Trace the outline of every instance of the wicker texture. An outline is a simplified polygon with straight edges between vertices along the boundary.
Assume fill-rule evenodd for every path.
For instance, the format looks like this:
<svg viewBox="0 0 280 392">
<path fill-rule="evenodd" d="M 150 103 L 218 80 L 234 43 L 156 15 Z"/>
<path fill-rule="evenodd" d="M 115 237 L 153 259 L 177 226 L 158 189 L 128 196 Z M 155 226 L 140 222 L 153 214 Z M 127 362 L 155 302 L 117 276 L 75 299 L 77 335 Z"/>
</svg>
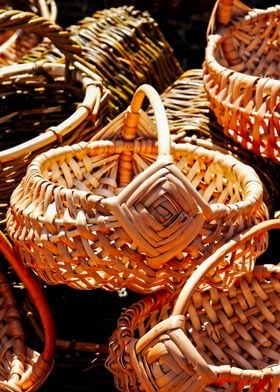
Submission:
<svg viewBox="0 0 280 392">
<path fill-rule="evenodd" d="M 130 107 L 95 136 L 96 141 L 53 149 L 36 157 L 31 163 L 24 178 L 12 195 L 7 221 L 7 229 L 26 264 L 34 269 L 43 280 L 50 283 L 65 283 L 75 288 L 86 289 L 99 287 L 110 290 L 126 287 L 139 292 L 149 292 L 164 287 L 172 289 L 180 285 L 204 258 L 237 232 L 267 218 L 267 209 L 262 201 L 263 189 L 259 178 L 253 169 L 232 157 L 194 145 L 186 144 L 170 145 L 170 135 L 165 111 L 158 93 L 149 85 L 142 85 L 136 91 Z M 260 245 L 250 247 L 251 257 L 249 261 L 233 259 L 233 267 L 230 272 L 225 269 L 211 278 L 219 285 L 224 277 L 227 282 L 254 266 L 251 261 L 260 252 Z M 146 93 L 155 111 L 156 126 L 140 108 Z M 267 241 L 263 238 L 262 246 Z M 158 131 L 158 143 L 156 137 Z"/>
<path fill-rule="evenodd" d="M 26 345 L 24 328 L 13 291 L 5 273 L 1 269 L 0 276 L 0 294 L 1 298 L 0 319 L 1 333 L 0 346 L 1 352 L 0 369 L 0 390 L 3 392 L 12 392 L 35 391 L 43 384 L 49 375 L 52 369 L 55 343 L 55 333 L 53 319 L 49 308 L 40 286 L 27 269 L 23 265 L 11 246 L 4 234 L 0 231 L 0 251 L 14 270 L 28 292 L 39 317 L 42 328 L 44 342 L 44 346 L 41 354 Z"/>
<path fill-rule="evenodd" d="M 183 71 L 170 45 L 165 38 L 156 22 L 147 11 L 140 11 L 131 6 L 124 6 L 95 12 L 92 17 L 86 17 L 78 23 L 68 28 L 73 38 L 82 46 L 84 58 L 94 67 L 94 71 L 102 77 L 105 85 L 111 92 L 109 104 L 110 110 L 108 120 L 113 118 L 128 106 L 136 88 L 141 84 L 148 83 L 154 86 L 160 93 L 169 86 Z"/>
<path fill-rule="evenodd" d="M 280 102 L 279 93 L 280 88 L 279 75 L 279 62 L 280 58 L 279 43 L 279 26 L 280 6 L 271 7 L 265 10 L 259 9 L 250 9 L 238 1 L 219 0 L 217 3 L 209 23 L 209 33 L 204 64 L 204 82 L 214 111 L 218 121 L 222 125 L 224 133 L 247 149 L 255 153 L 279 163 L 280 159 L 279 116 L 279 106 Z"/>
<path fill-rule="evenodd" d="M 202 69 L 190 69 L 181 74 L 161 95 L 161 99 L 164 105 L 169 124 L 172 141 L 181 142 L 186 142 L 194 144 L 198 138 L 201 146 L 204 139 L 204 147 L 210 149 L 218 150 L 225 154 L 232 154 L 244 163 L 253 167 L 261 178 L 264 188 L 264 200 L 269 209 L 271 218 L 277 209 L 279 209 L 280 191 L 279 185 L 280 177 L 277 163 L 271 161 L 242 148 L 239 144 L 223 134 L 221 127 L 217 122 L 216 118 L 212 110 L 203 82 L 203 73 Z M 153 111 L 150 106 L 146 112 L 153 117 Z"/>
<path fill-rule="evenodd" d="M 1 167 L 0 180 L 0 197 L 1 203 L 0 212 L 1 224 L 4 228 L 5 217 L 8 201 L 13 190 L 25 173 L 27 166 L 35 155 L 57 145 L 72 143 L 89 138 L 96 127 L 100 126 L 101 111 L 106 109 L 106 90 L 102 86 L 99 76 L 86 69 L 86 64 L 80 56 L 80 49 L 78 45 L 74 44 L 69 35 L 58 26 L 33 14 L 16 11 L 1 11 L 0 16 L 0 29 L 13 28 L 15 25 L 47 37 L 66 55 L 67 65 L 43 62 L 29 63 L 0 68 L 0 94 L 2 102 L 0 112 L 0 163 Z"/>
<path fill-rule="evenodd" d="M 19 28 L 15 32 L 12 30 L 1 32 L 0 39 L 1 44 L 0 47 L 0 66 L 4 66 L 13 64 L 19 62 L 26 54 L 30 50 L 37 46 L 41 40 L 41 37 L 31 32 L 24 31 Z M 19 1 L 0 1 L 0 9 L 6 10 L 12 12 L 15 10 L 21 10 L 24 12 L 31 12 L 50 20 L 56 22 L 57 12 L 56 2 L 53 0 L 34 0 L 24 1 L 19 0 Z"/>
<path fill-rule="evenodd" d="M 278 391 L 280 386 L 279 349 L 280 342 L 279 331 L 280 267 L 271 265 L 257 265 L 254 270 L 244 275 L 232 286 L 223 290 L 218 290 L 214 287 L 202 288 L 201 284 L 210 269 L 216 268 L 234 252 L 239 252 L 248 241 L 263 235 L 269 229 L 280 228 L 280 220 L 270 220 L 262 223 L 245 231 L 232 239 L 213 254 L 194 272 L 179 294 L 175 295 L 164 291 L 146 297 L 126 310 L 118 320 L 117 327 L 110 340 L 109 346 L 110 350 L 106 365 L 107 369 L 113 373 L 116 387 L 122 391 L 148 392 L 165 391 L 188 391 L 192 392 L 207 391 Z"/>
</svg>

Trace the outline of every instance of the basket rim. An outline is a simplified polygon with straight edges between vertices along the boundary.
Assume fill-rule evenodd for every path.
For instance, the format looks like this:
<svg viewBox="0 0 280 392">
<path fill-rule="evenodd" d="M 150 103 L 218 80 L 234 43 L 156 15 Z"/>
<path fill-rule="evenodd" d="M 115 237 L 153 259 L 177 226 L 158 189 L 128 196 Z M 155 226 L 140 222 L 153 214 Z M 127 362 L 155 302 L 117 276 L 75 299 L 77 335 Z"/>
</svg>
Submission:
<svg viewBox="0 0 280 392">
<path fill-rule="evenodd" d="M 25 155 L 29 154 L 58 140 L 59 141 L 68 134 L 79 124 L 83 121 L 90 115 L 94 115 L 98 110 L 102 97 L 102 85 L 100 79 L 96 74 L 96 79 L 95 79 L 87 74 L 86 75 L 78 69 L 75 69 L 75 79 L 82 84 L 82 89 L 84 92 L 84 97 L 82 102 L 78 104 L 76 109 L 70 116 L 60 123 L 54 126 L 48 128 L 41 134 L 16 146 L 0 151 L 0 163 L 8 162 Z M 40 61 L 35 63 L 19 64 L 6 67 L 0 70 L 0 80 L 5 79 L 6 75 L 17 75 L 29 73 L 35 75 L 42 71 L 42 74 L 46 73 L 50 75 L 59 76 L 59 77 L 64 75 L 68 65 L 57 63 L 51 63 Z"/>
</svg>

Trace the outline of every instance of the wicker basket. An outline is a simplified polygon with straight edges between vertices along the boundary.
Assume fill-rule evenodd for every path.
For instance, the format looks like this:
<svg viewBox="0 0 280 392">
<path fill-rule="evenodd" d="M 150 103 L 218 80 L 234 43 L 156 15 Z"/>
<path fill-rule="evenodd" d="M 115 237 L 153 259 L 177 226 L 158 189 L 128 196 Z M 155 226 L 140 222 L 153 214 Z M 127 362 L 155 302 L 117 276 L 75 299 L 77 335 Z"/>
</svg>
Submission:
<svg viewBox="0 0 280 392">
<path fill-rule="evenodd" d="M 43 384 L 49 375 L 52 369 L 55 343 L 55 336 L 54 325 L 50 309 L 38 283 L 22 263 L 19 258 L 2 232 L 0 232 L 0 251 L 14 270 L 28 292 L 38 313 L 42 327 L 44 339 L 44 346 L 41 354 L 26 345 L 25 332 L 14 294 L 5 272 L 1 269 L 0 275 L 1 311 L 1 333 L 0 346 L 1 352 L 0 371 L 0 388 L 1 392 L 12 392 L 35 391 Z"/>
<path fill-rule="evenodd" d="M 279 327 L 280 267 L 272 265 L 256 265 L 254 270 L 244 275 L 231 287 L 225 290 L 218 290 L 214 287 L 204 288 L 200 286 L 208 271 L 223 263 L 229 254 L 238 253 L 249 240 L 261 236 L 269 229 L 280 228 L 280 220 L 271 220 L 259 224 L 237 235 L 208 258 L 189 279 L 178 296 L 165 291 L 148 296 L 128 308 L 121 316 L 109 343 L 109 356 L 106 362 L 107 369 L 113 373 L 116 387 L 124 392 L 188 391 L 192 392 L 207 391 L 278 391 L 280 384 L 279 350 L 280 342 Z"/>
<path fill-rule="evenodd" d="M 229 156 L 194 145 L 186 144 L 171 145 L 166 114 L 158 93 L 149 85 L 142 85 L 136 91 L 130 107 L 98 133 L 96 141 L 53 149 L 35 158 L 30 164 L 25 177 L 13 193 L 7 217 L 7 230 L 20 252 L 23 261 L 44 280 L 51 284 L 64 283 L 79 289 L 103 288 L 110 291 L 126 287 L 139 292 L 149 292 L 165 287 L 173 289 L 180 285 L 204 258 L 239 231 L 267 218 L 267 210 L 262 200 L 262 185 L 254 170 Z M 230 272 L 226 267 L 210 279 L 219 284 L 223 276 L 227 282 L 252 267 L 253 263 L 233 258 Z M 156 126 L 140 108 L 146 93 L 155 111 Z M 261 244 L 250 245 L 251 259 L 257 256 L 266 247 L 266 237 Z M 158 144 L 155 138 L 158 131 Z"/>
<path fill-rule="evenodd" d="M 222 126 L 225 134 L 240 144 L 244 148 L 279 163 L 280 159 L 280 139 L 279 135 L 280 121 L 279 109 L 280 105 L 280 95 L 279 66 L 280 54 L 279 45 L 280 35 L 279 31 L 280 7 L 276 6 L 264 10 L 260 9 L 251 9 L 240 2 L 235 0 L 219 0 L 217 3 L 209 23 L 209 32 L 204 65 L 204 82 L 214 111 L 218 121 Z"/>
<path fill-rule="evenodd" d="M 106 108 L 106 89 L 103 89 L 99 76 L 86 69 L 83 60 L 79 58 L 80 48 L 72 42 L 67 32 L 47 21 L 32 14 L 23 12 L 13 13 L 18 18 L 13 18 L 9 12 L 0 12 L 0 27 L 18 23 L 23 28 L 30 29 L 50 38 L 53 42 L 65 54 L 68 65 L 42 62 L 19 64 L 0 68 L 0 94 L 1 98 L 0 119 L 0 163 L 1 167 L 0 176 L 0 209 L 1 227 L 4 227 L 5 217 L 10 195 L 25 173 L 27 165 L 37 154 L 55 146 L 72 143 L 89 138 L 96 127 L 101 126 L 102 114 Z"/>
<path fill-rule="evenodd" d="M 30 50 L 39 44 L 41 40 L 40 36 L 30 32 L 19 29 L 11 30 L 2 32 L 0 36 L 0 66 L 4 66 L 16 63 Z M 0 9 L 6 10 L 12 13 L 16 10 L 21 10 L 25 12 L 31 12 L 50 20 L 55 23 L 57 15 L 57 8 L 55 0 L 36 0 L 22 1 L 18 1 L 0 1 Z"/>
<path fill-rule="evenodd" d="M 86 17 L 78 23 L 68 28 L 72 37 L 83 47 L 83 56 L 93 66 L 93 70 L 103 78 L 105 86 L 111 91 L 109 104 L 110 108 L 108 120 L 112 119 L 128 106 L 136 88 L 142 83 L 149 83 L 160 93 L 172 83 L 183 71 L 170 45 L 165 38 L 156 22 L 147 11 L 140 11 L 131 6 L 124 6 L 95 12 L 92 17 Z"/>
</svg>

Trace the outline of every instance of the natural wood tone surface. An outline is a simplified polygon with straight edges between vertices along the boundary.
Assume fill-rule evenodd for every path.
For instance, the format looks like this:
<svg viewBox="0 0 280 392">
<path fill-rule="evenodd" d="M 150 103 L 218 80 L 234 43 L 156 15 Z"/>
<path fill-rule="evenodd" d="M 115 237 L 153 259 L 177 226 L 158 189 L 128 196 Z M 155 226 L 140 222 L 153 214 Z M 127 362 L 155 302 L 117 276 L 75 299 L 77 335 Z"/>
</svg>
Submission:
<svg viewBox="0 0 280 392">
<path fill-rule="evenodd" d="M 79 289 L 99 288 L 114 290 L 126 287 L 139 292 L 150 292 L 166 287 L 172 290 L 181 285 L 201 261 L 238 232 L 268 218 L 267 210 L 262 200 L 263 192 L 261 181 L 253 169 L 232 157 L 213 150 L 208 150 L 196 144 L 171 144 L 168 124 L 165 111 L 159 96 L 151 86 L 143 85 L 137 89 L 129 108 L 94 136 L 94 141 L 53 149 L 37 156 L 31 163 L 24 178 L 12 195 L 7 221 L 7 231 L 18 248 L 24 262 L 48 283 L 64 283 Z M 259 243 L 251 243 L 250 247 L 244 249 L 244 255 L 232 256 L 231 268 L 225 267 L 209 278 L 218 285 L 230 281 L 240 274 L 253 268 L 253 260 L 265 249 L 267 241 L 265 235 Z M 140 107 L 146 94 L 149 98 L 155 114 L 156 125 Z"/>
<path fill-rule="evenodd" d="M 246 391 L 263 391 L 276 392 L 280 385 L 279 349 L 280 343 L 279 329 L 280 269 L 279 265 L 257 265 L 254 270 L 244 275 L 231 286 L 221 291 L 212 286 L 207 288 L 201 285 L 209 271 L 216 268 L 227 259 L 229 255 L 240 250 L 250 240 L 257 239 L 270 229 L 280 229 L 280 220 L 275 219 L 261 223 L 235 236 L 202 263 L 189 279 L 181 291 L 176 294 L 164 291 L 148 296 L 126 309 L 120 317 L 109 343 L 109 356 L 106 362 L 106 367 L 114 376 L 116 388 L 123 392 L 140 391 L 150 392 L 167 391 L 213 392 Z"/>
<path fill-rule="evenodd" d="M 279 63 L 280 59 L 279 32 L 280 6 L 271 7 L 267 9 L 250 9 L 240 2 L 235 0 L 218 0 L 209 23 L 209 32 L 204 64 L 204 82 L 213 109 L 218 121 L 223 127 L 223 132 L 243 147 L 275 162 L 280 162 L 280 139 L 279 135 L 280 123 L 279 109 L 280 99 Z"/>
</svg>

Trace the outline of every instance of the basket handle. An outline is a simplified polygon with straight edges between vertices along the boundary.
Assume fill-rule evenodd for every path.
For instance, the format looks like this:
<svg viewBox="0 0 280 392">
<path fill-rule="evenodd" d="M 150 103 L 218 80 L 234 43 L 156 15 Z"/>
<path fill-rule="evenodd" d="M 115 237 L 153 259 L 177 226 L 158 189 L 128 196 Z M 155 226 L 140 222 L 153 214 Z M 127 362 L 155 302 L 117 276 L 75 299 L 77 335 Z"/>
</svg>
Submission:
<svg viewBox="0 0 280 392">
<path fill-rule="evenodd" d="M 73 63 L 78 62 L 74 65 L 83 64 L 88 68 L 91 66 L 81 57 L 82 49 L 80 45 L 76 44 L 72 38 L 70 33 L 48 19 L 37 15 L 31 12 L 27 12 L 16 10 L 0 10 L 0 31 L 15 30 L 21 29 L 26 31 L 30 31 L 38 35 L 43 38 L 46 37 L 63 53 L 66 59 L 66 63 L 69 62 Z"/>
<path fill-rule="evenodd" d="M 129 141 L 134 140 L 136 136 L 139 117 L 142 111 L 141 109 L 145 96 L 149 99 L 151 105 L 154 111 L 157 132 L 158 134 L 158 155 L 162 157 L 167 157 L 167 159 L 172 160 L 171 153 L 171 138 L 167 116 L 162 101 L 158 93 L 151 85 L 143 84 L 137 88 L 132 98 L 131 103 L 125 114 L 122 136 L 124 140 Z M 123 187 L 129 184 L 132 179 L 132 172 L 133 168 L 132 161 L 132 152 L 124 152 L 120 154 L 119 167 L 120 171 L 119 182 L 120 186 Z"/>
<path fill-rule="evenodd" d="M 207 36 L 213 33 L 217 26 L 227 26 L 230 22 L 235 16 L 240 15 L 246 13 L 252 9 L 239 0 L 217 0 L 213 8 L 212 12 L 210 16 L 208 25 L 207 30 Z"/>
<path fill-rule="evenodd" d="M 35 387 L 37 388 L 45 379 L 53 367 L 53 359 L 55 347 L 55 329 L 50 309 L 48 304 L 39 284 L 38 283 L 20 260 L 14 249 L 3 232 L 0 230 L 0 251 L 9 263 L 20 279 L 28 291 L 33 302 L 37 309 L 42 322 L 45 338 L 44 349 L 40 356 L 33 369 L 32 375 L 25 380 L 23 378 L 21 387 L 25 390 L 31 391 Z"/>
<path fill-rule="evenodd" d="M 215 268 L 228 253 L 236 251 L 240 247 L 240 243 L 245 242 L 260 234 L 269 230 L 276 229 L 280 229 L 280 219 L 271 219 L 260 223 L 248 229 L 247 229 L 235 236 L 224 245 L 220 247 L 217 251 L 204 261 L 195 271 L 187 281 L 183 287 L 177 299 L 173 310 L 172 315 L 180 315 L 185 314 L 190 302 L 193 293 L 195 289 L 203 279 L 203 278 L 211 269 Z"/>
</svg>

